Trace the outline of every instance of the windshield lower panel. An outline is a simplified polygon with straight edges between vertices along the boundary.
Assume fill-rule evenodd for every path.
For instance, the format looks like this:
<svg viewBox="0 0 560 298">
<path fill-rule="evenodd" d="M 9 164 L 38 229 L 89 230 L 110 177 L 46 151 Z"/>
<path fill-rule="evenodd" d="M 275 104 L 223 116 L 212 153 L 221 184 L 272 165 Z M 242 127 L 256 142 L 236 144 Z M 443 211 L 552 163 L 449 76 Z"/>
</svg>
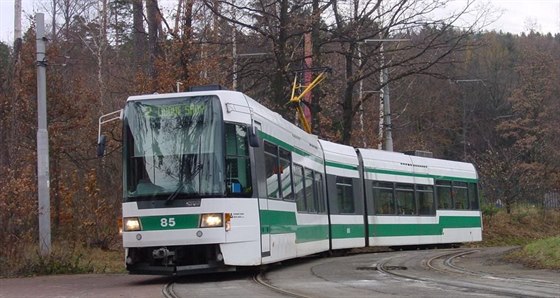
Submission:
<svg viewBox="0 0 560 298">
<path fill-rule="evenodd" d="M 225 169 L 222 113 L 220 103 L 216 96 L 203 96 L 158 100 L 134 101 L 128 103 L 125 109 L 124 130 L 124 161 L 125 181 L 124 194 L 125 200 L 157 199 L 170 200 L 177 198 L 221 197 L 225 195 L 224 174 Z"/>
</svg>

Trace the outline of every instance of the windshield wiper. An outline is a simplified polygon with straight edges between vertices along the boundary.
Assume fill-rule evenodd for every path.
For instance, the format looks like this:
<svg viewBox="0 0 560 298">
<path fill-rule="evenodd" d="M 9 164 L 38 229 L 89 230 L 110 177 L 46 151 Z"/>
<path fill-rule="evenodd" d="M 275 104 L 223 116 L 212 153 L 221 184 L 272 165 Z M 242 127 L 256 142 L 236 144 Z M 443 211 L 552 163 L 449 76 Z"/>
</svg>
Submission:
<svg viewBox="0 0 560 298">
<path fill-rule="evenodd" d="M 178 195 L 180 193 L 181 193 L 185 186 L 185 183 L 181 181 L 179 186 L 177 188 L 166 200 L 167 201 L 171 201 L 175 199 Z M 203 166 L 202 164 L 199 164 L 194 170 L 191 174 L 190 176 L 193 177 L 195 176 L 202 170 Z M 191 192 L 191 190 L 188 191 Z"/>
<path fill-rule="evenodd" d="M 168 202 L 174 200 L 177 196 L 183 189 L 184 187 L 184 183 L 181 183 L 177 188 L 166 200 Z"/>
</svg>

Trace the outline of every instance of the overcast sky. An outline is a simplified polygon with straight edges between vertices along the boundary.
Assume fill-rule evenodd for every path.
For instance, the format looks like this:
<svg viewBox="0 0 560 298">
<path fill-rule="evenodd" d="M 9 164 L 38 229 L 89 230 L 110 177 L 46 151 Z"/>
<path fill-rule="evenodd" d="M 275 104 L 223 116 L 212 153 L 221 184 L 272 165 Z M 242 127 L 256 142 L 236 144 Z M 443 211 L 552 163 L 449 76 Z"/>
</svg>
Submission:
<svg viewBox="0 0 560 298">
<path fill-rule="evenodd" d="M 529 28 L 534 28 L 543 33 L 550 33 L 554 34 L 560 32 L 560 0 L 477 0 L 491 3 L 494 12 L 501 13 L 501 17 L 495 22 L 486 28 L 488 30 L 494 30 L 519 34 L 522 32 L 527 32 Z M 12 44 L 14 37 L 14 0 L 0 0 L 0 41 L 6 42 Z M 48 0 L 22 0 L 23 5 L 23 30 L 29 28 L 29 21 L 27 16 L 33 15 L 37 12 L 44 12 L 41 3 L 46 3 L 51 2 Z M 160 0 L 160 3 L 169 2 L 174 2 L 177 0 Z M 458 5 L 467 0 L 455 0 Z M 46 22 L 48 22 L 48 14 L 46 14 Z"/>
</svg>

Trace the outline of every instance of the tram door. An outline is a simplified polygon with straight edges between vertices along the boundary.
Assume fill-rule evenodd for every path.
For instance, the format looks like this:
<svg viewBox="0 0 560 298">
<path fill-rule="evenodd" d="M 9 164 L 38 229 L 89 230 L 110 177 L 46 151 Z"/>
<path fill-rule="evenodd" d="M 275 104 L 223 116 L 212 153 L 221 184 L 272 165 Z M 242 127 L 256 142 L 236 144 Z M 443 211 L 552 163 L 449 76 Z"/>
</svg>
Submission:
<svg viewBox="0 0 560 298">
<path fill-rule="evenodd" d="M 274 178 L 268 177 L 267 170 L 267 162 L 270 163 L 271 153 L 270 145 L 265 141 L 261 141 L 259 147 L 254 149 L 254 162 L 252 162 L 253 172 L 257 182 L 257 188 L 259 200 L 260 235 L 261 239 L 261 258 L 269 257 L 271 254 L 270 249 L 271 245 L 270 232 L 270 224 L 268 211 L 269 207 L 268 192 L 270 180 Z M 253 128 L 257 135 L 261 136 L 261 124 L 257 121 L 253 121 Z M 263 177 L 267 179 L 262 179 Z"/>
<path fill-rule="evenodd" d="M 261 258 L 269 257 L 271 255 L 270 246 L 271 248 L 270 242 L 271 244 L 270 233 L 270 224 L 267 218 L 268 218 L 267 214 L 268 210 L 268 199 L 260 199 L 260 211 L 261 223 L 260 227 L 261 231 Z"/>
</svg>

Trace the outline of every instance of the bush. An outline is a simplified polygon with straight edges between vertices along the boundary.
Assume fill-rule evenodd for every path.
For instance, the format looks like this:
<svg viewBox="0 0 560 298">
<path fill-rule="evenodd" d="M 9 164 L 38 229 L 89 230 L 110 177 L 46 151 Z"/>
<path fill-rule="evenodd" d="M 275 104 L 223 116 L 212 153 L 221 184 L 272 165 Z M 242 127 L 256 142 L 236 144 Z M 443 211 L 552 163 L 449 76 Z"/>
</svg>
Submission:
<svg viewBox="0 0 560 298">
<path fill-rule="evenodd" d="M 541 239 L 558 236 L 560 229 L 560 211 L 552 210 L 544 211 L 540 209 L 531 207 L 519 207 L 513 210 L 511 214 L 507 214 L 506 210 L 499 210 L 495 214 L 490 211 L 489 215 L 484 215 L 484 206 L 483 209 L 483 217 L 484 221 L 483 234 L 483 241 L 480 245 L 487 246 L 498 246 L 525 245 L 537 239 Z"/>
<path fill-rule="evenodd" d="M 109 273 L 124 272 L 123 258 L 123 254 L 122 250 L 104 250 L 97 248 L 88 248 L 80 246 L 73 246 L 66 243 L 56 243 L 51 250 L 51 254 L 47 256 L 40 255 L 36 249 L 25 251 L 19 257 L 12 259 L 0 259 L 0 276 L 4 277 L 25 276 L 60 274 L 103 273 Z M 24 247 L 36 247 L 36 244 L 29 244 Z"/>
</svg>

